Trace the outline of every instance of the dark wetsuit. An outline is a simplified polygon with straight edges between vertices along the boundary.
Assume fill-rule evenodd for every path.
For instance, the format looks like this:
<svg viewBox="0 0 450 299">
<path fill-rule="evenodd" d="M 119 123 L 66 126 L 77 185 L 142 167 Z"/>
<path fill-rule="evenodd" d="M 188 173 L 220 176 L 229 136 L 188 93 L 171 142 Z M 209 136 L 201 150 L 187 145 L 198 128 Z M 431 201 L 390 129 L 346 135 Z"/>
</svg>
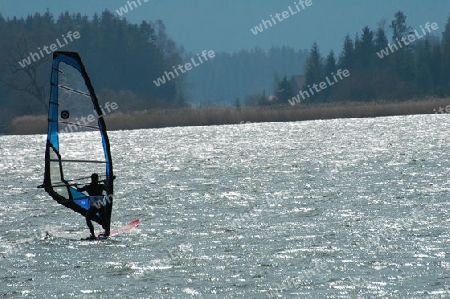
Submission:
<svg viewBox="0 0 450 299">
<path fill-rule="evenodd" d="M 105 235 L 109 237 L 110 229 L 107 219 L 106 207 L 103 202 L 98 202 L 94 205 L 92 200 L 90 200 L 90 208 L 86 214 L 86 223 L 90 230 L 91 236 L 94 236 L 94 228 L 92 222 L 92 218 L 99 212 L 102 222 L 102 226 L 105 231 Z M 81 192 L 86 191 L 91 197 L 98 196 L 103 196 L 103 191 L 107 191 L 105 185 L 96 183 L 92 183 L 81 188 L 76 189 Z"/>
</svg>

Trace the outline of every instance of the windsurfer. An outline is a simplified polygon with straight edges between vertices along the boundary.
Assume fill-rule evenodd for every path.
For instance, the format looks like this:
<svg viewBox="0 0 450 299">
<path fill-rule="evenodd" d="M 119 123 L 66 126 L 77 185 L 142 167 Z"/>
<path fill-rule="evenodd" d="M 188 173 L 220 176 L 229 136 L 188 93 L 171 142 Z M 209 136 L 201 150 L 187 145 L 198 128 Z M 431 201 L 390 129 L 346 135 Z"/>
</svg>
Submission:
<svg viewBox="0 0 450 299">
<path fill-rule="evenodd" d="M 91 183 L 79 189 L 76 184 L 75 186 L 79 192 L 85 191 L 89 194 L 90 198 L 90 207 L 86 214 L 86 223 L 89 229 L 91 234 L 90 239 L 96 239 L 92 222 L 92 218 L 99 212 L 102 222 L 102 226 L 105 231 L 101 236 L 108 237 L 110 233 L 110 229 L 107 221 L 105 204 L 103 202 L 104 198 L 103 191 L 108 191 L 105 185 L 99 183 L 99 178 L 97 173 L 93 173 L 91 176 Z"/>
</svg>

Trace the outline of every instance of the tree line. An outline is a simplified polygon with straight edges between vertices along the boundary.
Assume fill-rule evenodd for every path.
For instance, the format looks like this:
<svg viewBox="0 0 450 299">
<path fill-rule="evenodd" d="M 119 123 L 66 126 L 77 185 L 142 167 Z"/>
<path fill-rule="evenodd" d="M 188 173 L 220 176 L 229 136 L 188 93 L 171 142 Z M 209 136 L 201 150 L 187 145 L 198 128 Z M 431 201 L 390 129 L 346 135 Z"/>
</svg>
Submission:
<svg viewBox="0 0 450 299">
<path fill-rule="evenodd" d="M 137 25 L 129 23 L 125 18 L 121 18 L 107 10 L 100 14 L 94 14 L 92 18 L 79 14 L 62 13 L 56 18 L 48 11 L 42 14 L 36 13 L 25 18 L 5 18 L 0 15 L 0 62 L 0 126 L 10 123 L 13 117 L 24 115 L 42 115 L 47 113 L 52 54 L 48 52 L 52 44 L 60 50 L 79 52 L 99 98 L 118 103 L 121 112 L 158 108 L 175 108 L 193 105 L 211 105 L 215 106 L 253 103 L 252 99 L 246 99 L 247 95 L 254 94 L 263 89 L 269 93 L 280 75 L 285 74 L 292 75 L 304 68 L 309 50 L 297 50 L 287 47 L 274 46 L 268 52 L 257 48 L 230 54 L 213 48 L 217 55 L 207 63 L 163 84 L 158 87 L 152 82 L 167 72 L 173 71 L 173 67 L 190 60 L 197 53 L 188 53 L 167 35 L 163 21 L 144 21 Z"/>
<path fill-rule="evenodd" d="M 0 91 L 2 95 L 0 99 L 1 117 L 3 123 L 18 115 L 46 114 L 47 110 L 52 54 L 47 54 L 52 43 L 58 50 L 79 52 L 99 97 L 118 102 L 122 109 L 146 109 L 160 107 L 183 107 L 187 105 L 186 99 L 183 93 L 183 78 L 171 81 L 160 87 L 156 87 L 151 81 L 182 61 L 185 50 L 167 36 L 164 23 L 160 21 L 151 22 L 144 21 L 138 25 L 132 24 L 106 10 L 100 15 L 95 14 L 92 19 L 82 15 L 65 13 L 56 18 L 49 12 L 42 14 L 37 13 L 24 18 L 16 18 L 6 19 L 0 15 L 0 34 L 2 38 L 0 42 Z M 78 38 L 68 42 L 69 33 L 77 32 Z M 30 64 L 24 63 L 27 58 Z M 127 101 L 121 106 L 122 101 Z"/>
<path fill-rule="evenodd" d="M 387 26 L 386 21 L 381 21 L 377 29 L 373 30 L 366 26 L 353 39 L 347 34 L 344 39 L 342 50 L 338 58 L 332 50 L 323 58 L 317 43 L 312 45 L 306 65 L 304 82 L 300 90 L 286 77 L 278 81 L 275 94 L 276 100 L 272 101 L 262 98 L 260 102 L 263 105 L 277 104 L 286 105 L 298 92 L 307 90 L 315 84 L 326 81 L 326 77 L 330 77 L 340 69 L 349 71 L 351 75 L 340 82 L 317 92 L 302 103 L 308 104 L 318 103 L 351 101 L 355 102 L 374 101 L 400 101 L 431 96 L 442 97 L 450 95 L 450 16 L 448 19 L 441 38 L 428 29 L 432 27 L 429 23 L 419 28 L 413 28 L 406 23 L 407 17 L 403 12 L 398 11 L 391 23 Z M 435 23 L 432 28 L 442 28 L 442 24 Z M 392 38 L 388 40 L 387 30 L 392 31 Z"/>
<path fill-rule="evenodd" d="M 158 87 L 152 82 L 175 67 L 188 61 L 197 53 L 189 53 L 168 36 L 163 21 L 145 21 L 134 25 L 106 10 L 99 15 L 95 14 L 92 18 L 78 14 L 62 13 L 56 18 L 48 11 L 43 14 L 37 13 L 24 18 L 3 18 L 0 14 L 0 33 L 3 38 L 0 42 L 0 126 L 9 123 L 13 117 L 23 115 L 46 115 L 49 92 L 49 80 L 52 55 L 42 50 L 58 40 L 69 39 L 69 32 L 76 38 L 62 44 L 58 50 L 79 52 L 100 99 L 117 102 L 122 112 L 145 109 L 186 107 L 190 105 L 289 105 L 289 100 L 300 92 L 322 82 L 340 69 L 349 71 L 351 76 L 314 94 L 302 103 L 320 103 L 350 101 L 370 101 L 374 100 L 395 101 L 431 96 L 445 97 L 450 93 L 450 17 L 441 38 L 431 33 L 405 46 L 400 47 L 398 41 L 415 31 L 407 24 L 405 13 L 397 12 L 391 23 L 381 22 L 376 30 L 365 27 L 353 37 L 345 36 L 342 51 L 338 56 L 332 51 L 324 58 L 317 43 L 312 44 L 311 50 L 295 50 L 289 47 L 274 46 L 268 51 L 257 48 L 230 54 L 212 48 L 216 53 L 214 58 L 183 75 L 168 81 Z M 23 60 L 33 54 L 42 53 L 41 57 L 24 66 Z M 396 43 L 399 49 L 390 51 Z M 392 32 L 390 40 L 386 32 Z"/>
</svg>

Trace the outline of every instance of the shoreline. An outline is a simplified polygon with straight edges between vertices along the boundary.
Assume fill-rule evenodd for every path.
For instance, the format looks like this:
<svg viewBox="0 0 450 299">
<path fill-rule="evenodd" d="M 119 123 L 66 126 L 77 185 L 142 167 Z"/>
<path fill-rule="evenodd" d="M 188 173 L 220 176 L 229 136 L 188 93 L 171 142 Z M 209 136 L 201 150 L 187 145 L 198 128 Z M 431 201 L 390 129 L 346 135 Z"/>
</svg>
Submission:
<svg viewBox="0 0 450 299">
<path fill-rule="evenodd" d="M 186 126 L 201 126 L 267 122 L 284 122 L 343 118 L 364 118 L 403 115 L 428 114 L 436 114 L 438 109 L 450 105 L 450 98 L 431 99 L 399 102 L 385 102 L 343 103 L 312 105 L 305 105 L 274 107 L 214 107 L 171 109 L 162 109 L 126 112 L 118 112 L 104 116 L 109 131 Z M 8 131 L 3 133 L 7 135 L 18 135 L 45 134 L 47 130 L 47 115 L 39 116 L 22 116 L 14 118 Z"/>
</svg>

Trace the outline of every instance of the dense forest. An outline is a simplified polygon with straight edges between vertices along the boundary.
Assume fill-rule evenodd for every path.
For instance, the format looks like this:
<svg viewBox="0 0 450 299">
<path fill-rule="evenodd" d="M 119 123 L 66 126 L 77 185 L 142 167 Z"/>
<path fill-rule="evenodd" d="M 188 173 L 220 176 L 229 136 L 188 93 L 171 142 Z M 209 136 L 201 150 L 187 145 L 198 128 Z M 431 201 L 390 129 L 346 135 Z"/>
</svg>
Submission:
<svg viewBox="0 0 450 299">
<path fill-rule="evenodd" d="M 115 16 L 109 11 L 105 11 L 99 16 L 95 14 L 91 21 L 87 16 L 63 14 L 56 19 L 48 12 L 42 15 L 38 13 L 25 19 L 5 19 L 0 16 L 0 33 L 2 37 L 0 44 L 0 91 L 2 95 L 0 102 L 3 120 L 17 115 L 30 114 L 45 114 L 47 102 L 52 54 L 45 48 L 54 44 L 58 46 L 58 50 L 79 52 L 99 96 L 127 99 L 127 105 L 122 105 L 121 109 L 129 109 L 163 107 L 178 107 L 187 105 L 182 93 L 182 80 L 171 81 L 160 87 L 151 84 L 151 78 L 155 78 L 165 71 L 182 61 L 183 49 L 167 36 L 163 21 L 149 22 L 144 21 L 139 25 L 131 24 Z M 68 40 L 69 34 L 78 33 L 79 39 Z M 31 62 L 28 66 L 25 59 Z"/>
<path fill-rule="evenodd" d="M 444 97 L 450 95 L 450 16 L 447 21 L 442 38 L 436 35 L 431 28 L 443 28 L 443 24 L 432 23 L 425 24 L 419 28 L 413 28 L 407 24 L 407 16 L 399 11 L 388 26 L 384 20 L 375 31 L 366 26 L 352 39 L 349 34 L 345 36 L 341 53 L 337 58 L 332 50 L 325 58 L 321 54 L 317 43 L 313 44 L 307 61 L 304 84 L 298 89 L 287 77 L 279 81 L 275 101 L 268 101 L 265 96 L 261 96 L 260 102 L 266 105 L 274 104 L 287 105 L 299 91 L 308 91 L 315 84 L 326 82 L 327 77 L 331 78 L 340 69 L 349 71 L 350 77 L 337 83 L 332 80 L 333 86 L 327 86 L 322 90 L 317 88 L 312 96 L 310 91 L 310 97 L 301 98 L 303 104 L 347 101 L 362 102 L 375 100 L 380 101 L 397 101 L 430 97 Z M 388 40 L 387 31 L 392 32 L 392 38 Z"/>
</svg>

